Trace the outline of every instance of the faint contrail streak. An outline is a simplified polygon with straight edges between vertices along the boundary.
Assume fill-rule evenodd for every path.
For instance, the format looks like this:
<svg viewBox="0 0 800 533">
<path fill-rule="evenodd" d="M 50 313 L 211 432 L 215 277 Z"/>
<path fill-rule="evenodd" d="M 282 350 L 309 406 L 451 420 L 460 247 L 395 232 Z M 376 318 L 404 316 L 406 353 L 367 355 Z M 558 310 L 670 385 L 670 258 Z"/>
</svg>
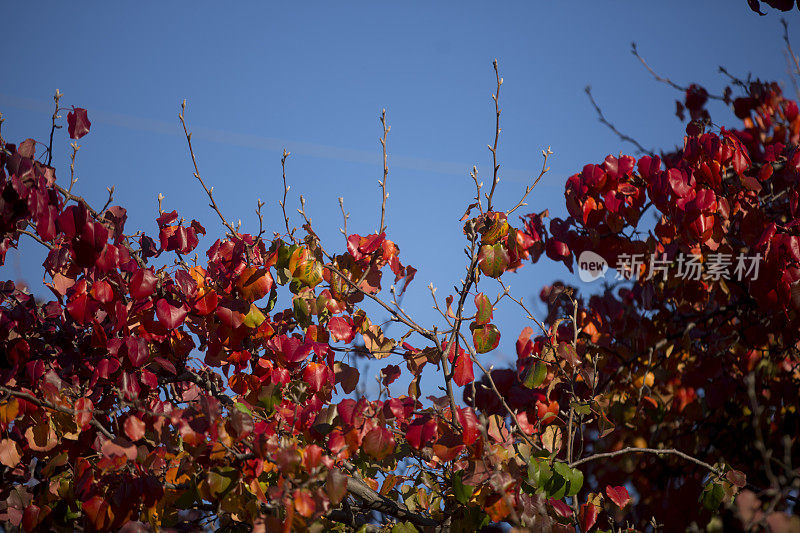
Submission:
<svg viewBox="0 0 800 533">
<path fill-rule="evenodd" d="M 362 164 L 376 164 L 378 160 L 378 152 L 348 148 L 225 131 L 217 129 L 196 126 L 192 128 L 193 137 L 216 143 L 281 153 L 285 148 L 294 154 Z M 173 123 L 166 121 L 113 112 L 93 110 L 89 111 L 90 121 L 127 129 L 181 137 L 183 133 L 177 120 Z M 472 165 L 391 154 L 391 165 L 398 168 L 442 174 L 468 177 Z M 41 100 L 0 94 L 0 106 L 48 114 L 52 114 L 52 103 Z M 507 168 L 501 172 L 504 181 L 525 182 L 531 179 L 531 173 Z"/>
</svg>

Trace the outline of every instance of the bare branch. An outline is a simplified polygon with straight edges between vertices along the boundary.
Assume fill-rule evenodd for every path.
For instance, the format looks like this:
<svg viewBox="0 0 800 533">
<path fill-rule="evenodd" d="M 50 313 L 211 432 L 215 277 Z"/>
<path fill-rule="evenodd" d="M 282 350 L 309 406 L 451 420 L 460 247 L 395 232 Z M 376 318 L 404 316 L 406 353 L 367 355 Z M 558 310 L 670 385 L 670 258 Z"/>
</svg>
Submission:
<svg viewBox="0 0 800 533">
<path fill-rule="evenodd" d="M 338 199 L 343 218 L 343 228 L 340 228 L 340 232 L 344 235 L 346 243 L 348 234 L 347 229 L 347 224 L 350 214 L 345 212 L 343 205 L 344 201 L 343 197 L 339 197 Z"/>
<path fill-rule="evenodd" d="M 285 163 L 290 154 L 291 153 L 284 149 L 281 160 L 282 174 L 284 188 L 283 201 L 279 200 L 279 204 L 282 208 L 285 224 L 287 236 L 295 243 L 297 242 L 294 236 L 294 229 L 290 230 L 289 226 L 289 222 L 285 207 L 286 205 L 287 196 L 290 186 L 287 185 L 285 169 Z"/>
<path fill-rule="evenodd" d="M 665 455 L 670 455 L 679 457 L 687 461 L 697 465 L 707 470 L 713 474 L 719 476 L 724 473 L 714 466 L 680 451 L 673 449 L 661 449 L 641 448 L 627 447 L 616 451 L 598 453 L 572 462 L 568 465 L 572 468 L 594 461 L 602 459 L 613 458 L 632 453 L 639 453 L 652 454 L 660 456 Z"/>
<path fill-rule="evenodd" d="M 538 176 L 530 186 L 526 186 L 525 192 L 520 200 L 513 208 L 505 213 L 509 215 L 518 208 L 527 205 L 524 201 L 528 195 L 534 188 L 545 174 L 549 171 L 549 167 L 547 167 L 548 157 L 553 154 L 550 145 L 547 150 L 542 150 L 543 160 L 542 168 Z"/>
<path fill-rule="evenodd" d="M 635 139 L 619 131 L 612 123 L 607 120 L 599 106 L 594 99 L 591 92 L 591 86 L 586 86 L 585 91 L 591 103 L 598 115 L 598 118 L 601 123 L 606 126 L 613 132 L 623 141 L 628 142 L 636 146 L 639 152 L 650 155 L 651 157 L 655 155 L 654 152 L 645 148 Z"/>
<path fill-rule="evenodd" d="M 210 190 L 204 182 L 200 174 L 191 142 L 191 134 L 188 130 L 186 125 L 184 116 L 186 107 L 186 100 L 183 100 L 179 117 L 181 123 L 186 137 L 192 161 L 195 169 L 194 176 L 200 183 L 210 200 L 210 207 L 212 207 L 219 217 L 224 226 L 227 228 L 231 236 L 234 236 L 238 233 L 231 223 L 226 220 L 216 203 L 213 196 L 213 186 Z"/>
<path fill-rule="evenodd" d="M 383 177 L 382 181 L 379 181 L 382 191 L 381 218 L 378 233 L 379 234 L 385 231 L 386 227 L 385 222 L 385 212 L 388 195 L 386 191 L 386 183 L 388 175 L 388 171 L 387 152 L 386 148 L 387 144 L 387 137 L 391 127 L 386 125 L 386 110 L 383 108 L 380 119 L 383 130 L 383 137 L 379 139 L 382 146 L 383 158 Z"/>
<path fill-rule="evenodd" d="M 496 91 L 493 95 L 493 99 L 495 104 L 496 119 L 494 143 L 488 149 L 492 152 L 493 162 L 493 179 L 491 188 L 489 194 L 486 196 L 487 200 L 487 210 L 492 212 L 492 198 L 499 180 L 498 175 L 499 166 L 497 162 L 497 149 L 500 131 L 500 117 L 501 111 L 499 107 L 499 100 L 500 88 L 503 82 L 499 74 L 497 59 L 493 60 L 493 66 L 496 76 Z"/>
<path fill-rule="evenodd" d="M 47 166 L 51 166 L 52 158 L 52 153 L 53 139 L 54 133 L 56 129 L 60 129 L 62 126 L 57 125 L 56 122 L 59 118 L 62 118 L 58 115 L 59 109 L 59 104 L 61 97 L 64 95 L 57 89 L 55 93 L 53 98 L 55 103 L 55 108 L 52 117 L 52 121 L 51 130 L 49 138 L 49 142 L 47 151 L 48 155 Z"/>
</svg>

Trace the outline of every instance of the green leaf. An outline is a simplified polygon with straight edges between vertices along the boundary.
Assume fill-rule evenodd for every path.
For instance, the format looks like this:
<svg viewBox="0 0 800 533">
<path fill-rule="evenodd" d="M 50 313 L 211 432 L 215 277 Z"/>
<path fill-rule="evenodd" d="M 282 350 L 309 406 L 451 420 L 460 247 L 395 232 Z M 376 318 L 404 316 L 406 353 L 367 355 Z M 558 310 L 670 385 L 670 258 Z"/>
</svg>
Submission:
<svg viewBox="0 0 800 533">
<path fill-rule="evenodd" d="M 477 310 L 475 322 L 480 325 L 488 324 L 493 318 L 493 309 L 489 299 L 484 293 L 479 293 L 474 300 Z"/>
<path fill-rule="evenodd" d="M 556 472 L 554 472 L 552 476 L 545 484 L 544 489 L 548 496 L 555 499 L 561 499 L 565 497 L 568 486 L 567 480 L 563 476 Z"/>
<path fill-rule="evenodd" d="M 569 481 L 570 485 L 567 494 L 570 497 L 575 496 L 579 492 L 582 487 L 584 480 L 584 476 L 582 472 L 575 468 L 570 469 L 570 474 Z"/>
<path fill-rule="evenodd" d="M 497 327 L 492 324 L 486 324 L 488 325 L 475 327 L 473 331 L 473 341 L 475 349 L 477 353 L 486 353 L 492 351 L 499 345 L 500 333 Z"/>
<path fill-rule="evenodd" d="M 724 498 L 724 489 L 721 483 L 714 483 L 710 481 L 705 485 L 701 498 L 702 505 L 710 510 L 714 510 L 718 509 Z"/>
<path fill-rule="evenodd" d="M 576 414 L 581 416 L 585 416 L 589 415 L 591 411 L 591 407 L 589 403 L 572 402 L 572 406 Z"/>
<path fill-rule="evenodd" d="M 406 522 L 398 523 L 392 528 L 391 533 L 419 533 L 418 529 L 409 521 Z"/>
<path fill-rule="evenodd" d="M 570 468 L 565 462 L 556 462 L 554 465 L 554 470 L 569 484 L 565 495 L 569 497 L 576 495 L 580 490 L 584 480 L 583 473 L 576 469 Z"/>
<path fill-rule="evenodd" d="M 484 275 L 494 278 L 499 278 L 505 271 L 510 261 L 509 255 L 502 243 L 497 243 L 492 245 L 484 245 L 480 247 L 478 266 Z"/>
<path fill-rule="evenodd" d="M 234 406 L 238 410 L 243 413 L 253 416 L 253 412 L 252 411 L 248 406 L 243 403 L 239 402 L 236 402 Z"/>
<path fill-rule="evenodd" d="M 323 279 L 323 265 L 314 259 L 307 261 L 300 264 L 295 272 L 295 278 L 297 279 L 305 285 L 309 287 L 313 287 L 319 284 Z"/>
<path fill-rule="evenodd" d="M 272 413 L 277 405 L 282 401 L 282 394 L 280 385 L 272 383 L 261 388 L 258 394 L 258 402 L 264 407 L 268 414 Z"/>
<path fill-rule="evenodd" d="M 267 304 L 265 310 L 267 313 L 271 312 L 275 305 L 277 301 L 277 291 L 275 286 L 273 286 L 272 290 L 271 290 Z"/>
<path fill-rule="evenodd" d="M 210 471 L 208 474 L 206 479 L 212 496 L 217 497 L 223 495 L 231 486 L 233 482 L 238 476 L 238 472 L 233 468 L 229 467 L 219 469 Z"/>
<path fill-rule="evenodd" d="M 532 485 L 537 489 L 542 489 L 547 482 L 551 477 L 553 473 L 551 468 L 547 460 L 532 458 L 528 467 L 528 478 Z"/>
<path fill-rule="evenodd" d="M 265 315 L 261 311 L 255 304 L 251 304 L 250 309 L 248 313 L 245 317 L 243 323 L 246 326 L 253 329 L 257 328 L 266 320 Z"/>
<path fill-rule="evenodd" d="M 547 364 L 541 361 L 537 361 L 527 369 L 523 383 L 529 389 L 535 388 L 541 385 L 544 381 L 547 375 Z"/>
<path fill-rule="evenodd" d="M 474 492 L 475 487 L 470 485 L 464 484 L 462 480 L 462 472 L 459 471 L 454 474 L 452 479 L 453 485 L 453 491 L 457 501 L 466 505 Z"/>
<path fill-rule="evenodd" d="M 282 267 L 276 267 L 276 274 L 275 279 L 278 284 L 283 286 L 287 284 L 292 278 L 291 273 L 288 268 Z"/>
</svg>

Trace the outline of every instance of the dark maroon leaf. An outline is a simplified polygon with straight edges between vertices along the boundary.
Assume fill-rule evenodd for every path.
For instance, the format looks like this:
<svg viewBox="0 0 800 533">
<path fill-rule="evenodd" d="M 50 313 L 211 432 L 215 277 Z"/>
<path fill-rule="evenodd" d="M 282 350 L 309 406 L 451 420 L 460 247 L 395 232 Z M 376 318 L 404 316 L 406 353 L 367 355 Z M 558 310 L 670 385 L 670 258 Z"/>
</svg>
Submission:
<svg viewBox="0 0 800 533">
<path fill-rule="evenodd" d="M 89 131 L 92 123 L 89 121 L 86 109 L 73 107 L 73 111 L 69 112 L 67 117 L 68 123 L 68 132 L 71 139 L 79 139 L 86 135 Z"/>
</svg>

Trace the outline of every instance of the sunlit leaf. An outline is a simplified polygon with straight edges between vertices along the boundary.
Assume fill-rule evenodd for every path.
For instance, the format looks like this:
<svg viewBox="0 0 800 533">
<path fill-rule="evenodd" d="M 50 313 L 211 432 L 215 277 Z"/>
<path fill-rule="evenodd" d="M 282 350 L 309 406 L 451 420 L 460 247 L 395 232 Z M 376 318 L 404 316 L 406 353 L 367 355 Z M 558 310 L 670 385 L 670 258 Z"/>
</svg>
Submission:
<svg viewBox="0 0 800 533">
<path fill-rule="evenodd" d="M 482 325 L 487 324 L 492 320 L 493 314 L 493 309 L 489 299 L 484 293 L 480 293 L 475 296 L 474 302 L 476 306 L 477 312 L 475 320 L 475 324 Z"/>
<path fill-rule="evenodd" d="M 472 331 L 474 347 L 477 353 L 486 353 L 492 351 L 499 345 L 500 337 L 499 329 L 493 324 L 486 324 L 488 325 L 475 327 Z"/>
<path fill-rule="evenodd" d="M 482 246 L 479 251 L 479 260 L 478 265 L 483 274 L 493 278 L 497 278 L 504 273 L 510 261 L 510 258 L 507 251 L 502 243 L 498 243 L 491 245 L 487 244 Z"/>
</svg>

